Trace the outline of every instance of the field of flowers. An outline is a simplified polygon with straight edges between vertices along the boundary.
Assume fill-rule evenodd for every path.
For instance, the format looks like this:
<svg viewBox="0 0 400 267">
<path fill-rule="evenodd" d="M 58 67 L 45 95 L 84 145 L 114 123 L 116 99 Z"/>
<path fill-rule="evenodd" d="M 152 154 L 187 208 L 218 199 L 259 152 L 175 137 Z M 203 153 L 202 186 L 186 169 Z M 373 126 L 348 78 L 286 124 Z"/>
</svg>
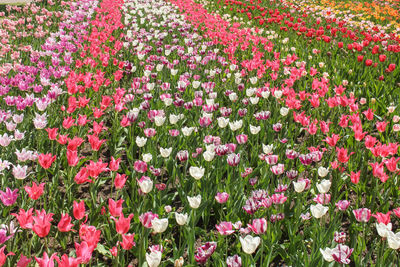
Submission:
<svg viewBox="0 0 400 267">
<path fill-rule="evenodd" d="M 74 266 L 230 266 L 400 266 L 400 185 L 399 152 L 400 112 L 397 107 L 400 95 L 400 21 L 398 0 L 351 1 L 345 0 L 36 0 L 24 5 L 0 5 L 0 266 L 19 266 L 61 267 Z"/>
</svg>

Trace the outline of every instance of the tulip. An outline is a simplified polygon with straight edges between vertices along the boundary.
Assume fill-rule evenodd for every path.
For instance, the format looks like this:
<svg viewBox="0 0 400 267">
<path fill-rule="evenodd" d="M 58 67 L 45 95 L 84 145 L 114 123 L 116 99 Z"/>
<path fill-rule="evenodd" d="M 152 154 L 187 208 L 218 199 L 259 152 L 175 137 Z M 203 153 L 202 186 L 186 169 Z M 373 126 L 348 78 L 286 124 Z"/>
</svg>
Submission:
<svg viewBox="0 0 400 267">
<path fill-rule="evenodd" d="M 158 215 L 151 212 L 147 212 L 145 213 L 140 215 L 139 218 L 140 221 L 144 227 L 148 228 L 152 228 L 152 221 L 154 218 L 158 218 Z"/>
<path fill-rule="evenodd" d="M 216 250 L 217 244 L 216 242 L 206 242 L 206 243 L 198 248 L 197 247 L 197 252 L 195 256 L 195 259 L 198 264 L 205 264 L 214 252 Z"/>
<path fill-rule="evenodd" d="M 162 254 L 161 251 L 152 251 L 150 254 L 146 253 L 146 261 L 149 267 L 158 267 L 160 265 L 161 261 Z"/>
<path fill-rule="evenodd" d="M 168 225 L 168 218 L 161 219 L 155 218 L 152 221 L 152 228 L 155 233 L 162 233 L 167 229 Z"/>
<path fill-rule="evenodd" d="M 54 260 L 57 259 L 57 255 L 56 253 L 52 254 L 50 258 L 46 252 L 44 252 L 42 258 L 39 258 L 35 256 L 35 259 L 37 263 L 40 267 L 50 267 L 54 266 Z"/>
<path fill-rule="evenodd" d="M 186 224 L 188 217 L 188 215 L 187 214 L 175 213 L 175 218 L 177 223 L 182 226 Z"/>
<path fill-rule="evenodd" d="M 134 246 L 136 245 L 134 241 L 134 238 L 135 234 L 124 234 L 123 233 L 122 238 L 123 241 L 119 243 L 124 250 L 129 250 Z"/>
<path fill-rule="evenodd" d="M 87 243 L 88 242 L 83 241 L 81 244 L 77 243 L 75 243 L 76 256 L 80 259 L 80 263 L 87 264 L 91 259 L 93 250 L 91 250 Z"/>
<path fill-rule="evenodd" d="M 242 246 L 243 251 L 247 254 L 253 254 L 259 245 L 260 243 L 260 237 L 253 237 L 250 235 L 248 235 L 244 237 L 246 238 L 239 237 L 240 242 Z"/>
<path fill-rule="evenodd" d="M 252 224 L 248 224 L 248 227 L 256 234 L 260 234 L 264 233 L 267 229 L 267 220 L 265 218 L 261 218 L 259 219 L 253 219 Z"/>
<path fill-rule="evenodd" d="M 85 215 L 85 205 L 84 201 L 79 202 L 74 201 L 73 204 L 73 214 L 76 220 L 81 220 Z"/>
<path fill-rule="evenodd" d="M 115 217 L 119 217 L 122 213 L 122 205 L 124 201 L 123 199 L 117 200 L 119 201 L 114 201 L 114 200 L 110 198 L 108 201 L 109 213 L 110 211 L 111 216 Z"/>
<path fill-rule="evenodd" d="M 389 247 L 395 250 L 399 249 L 400 247 L 400 232 L 399 232 L 395 234 L 391 231 L 388 231 L 387 235 L 387 239 Z"/>
<path fill-rule="evenodd" d="M 326 179 L 322 180 L 319 184 L 318 182 L 317 185 L 316 184 L 318 191 L 322 194 L 324 194 L 328 192 L 331 186 L 331 182 L 328 180 L 324 180 Z"/>
<path fill-rule="evenodd" d="M 233 229 L 233 226 L 231 222 L 222 222 L 218 225 L 215 225 L 216 228 L 221 235 L 229 235 L 235 232 Z"/>
<path fill-rule="evenodd" d="M 0 190 L 0 199 L 5 206 L 9 206 L 13 205 L 16 201 L 18 197 L 18 189 L 11 190 L 11 189 L 7 187 L 5 192 L 4 192 Z"/>
<path fill-rule="evenodd" d="M 368 222 L 371 216 L 371 210 L 370 210 L 366 208 L 359 208 L 361 209 L 353 210 L 353 213 L 355 217 L 358 222 Z"/>
<path fill-rule="evenodd" d="M 322 205 L 318 203 L 318 204 L 310 206 L 310 210 L 313 216 L 314 217 L 318 219 L 325 215 L 329 208 Z"/>
<path fill-rule="evenodd" d="M 71 231 L 72 227 L 75 226 L 71 223 L 71 219 L 73 219 L 67 214 L 62 214 L 61 217 L 60 221 L 57 226 L 59 231 L 62 232 L 67 232 Z"/>
<path fill-rule="evenodd" d="M 217 192 L 216 196 L 215 197 L 216 201 L 221 204 L 225 203 L 227 202 L 229 198 L 229 194 L 225 192 L 219 193 L 221 192 Z"/>
<path fill-rule="evenodd" d="M 152 192 L 151 191 L 153 187 L 153 181 L 149 178 L 151 177 L 143 176 L 142 176 L 140 180 L 138 182 L 140 188 L 142 192 L 146 194 L 150 192 Z"/>
<path fill-rule="evenodd" d="M 45 210 L 40 211 L 36 210 L 36 216 L 32 216 L 34 223 L 32 229 L 38 236 L 42 238 L 47 236 L 49 234 L 51 226 L 51 221 L 53 221 L 52 215 L 53 217 L 53 213 L 46 214 Z"/>
<path fill-rule="evenodd" d="M 226 261 L 227 267 L 241 267 L 242 265 L 242 261 L 240 256 L 236 255 L 228 257 L 227 257 Z"/>
<path fill-rule="evenodd" d="M 168 158 L 170 155 L 172 151 L 172 147 L 168 148 L 164 148 L 160 147 L 160 153 L 163 158 Z"/>
<path fill-rule="evenodd" d="M 124 186 L 126 182 L 128 177 L 127 176 L 126 174 L 121 174 L 117 173 L 114 181 L 114 185 L 116 189 L 122 189 Z"/>
<path fill-rule="evenodd" d="M 327 175 L 329 172 L 329 168 L 326 168 L 321 166 L 321 167 L 318 168 L 318 172 L 319 176 L 323 178 L 323 177 L 327 176 Z"/>
<path fill-rule="evenodd" d="M 50 153 L 46 154 L 40 154 L 38 158 L 38 161 L 41 166 L 45 169 L 49 169 L 54 161 L 56 160 L 56 155 L 52 156 L 52 154 Z"/>
<path fill-rule="evenodd" d="M 200 180 L 204 175 L 205 169 L 202 167 L 193 167 L 192 165 L 189 169 L 189 172 L 192 177 L 197 180 Z"/>
<path fill-rule="evenodd" d="M 118 234 L 125 234 L 129 231 L 130 227 L 130 222 L 134 215 L 132 214 L 125 218 L 124 217 L 123 213 L 122 212 L 120 216 L 117 221 L 117 219 L 113 217 L 111 218 L 115 221 L 116 225 L 116 230 Z"/>
<path fill-rule="evenodd" d="M 198 196 L 190 197 L 188 196 L 187 198 L 190 206 L 191 208 L 196 209 L 200 206 L 201 202 L 201 195 L 196 195 Z"/>
<path fill-rule="evenodd" d="M 42 184 L 38 185 L 34 182 L 32 183 L 32 187 L 26 186 L 24 188 L 26 192 L 27 192 L 29 196 L 32 200 L 36 200 L 43 194 L 45 183 L 40 183 Z"/>
</svg>

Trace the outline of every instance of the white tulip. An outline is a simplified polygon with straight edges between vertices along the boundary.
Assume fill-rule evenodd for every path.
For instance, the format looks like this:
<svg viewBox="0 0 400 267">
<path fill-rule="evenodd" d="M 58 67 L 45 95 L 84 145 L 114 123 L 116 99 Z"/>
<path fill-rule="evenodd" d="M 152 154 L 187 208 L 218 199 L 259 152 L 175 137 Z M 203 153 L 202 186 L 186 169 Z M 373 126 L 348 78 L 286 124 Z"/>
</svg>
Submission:
<svg viewBox="0 0 400 267">
<path fill-rule="evenodd" d="M 203 155 L 204 161 L 205 159 L 208 163 L 209 162 L 213 160 L 215 156 L 215 152 L 212 151 L 208 151 L 208 150 L 204 152 Z"/>
<path fill-rule="evenodd" d="M 152 225 L 152 228 L 155 233 L 162 233 L 167 229 L 168 225 L 168 219 L 166 218 L 161 219 L 155 218 L 151 221 Z"/>
<path fill-rule="evenodd" d="M 166 117 L 162 116 L 155 116 L 154 119 L 154 123 L 155 121 L 156 126 L 162 126 L 164 123 L 166 119 Z"/>
<path fill-rule="evenodd" d="M 250 130 L 251 134 L 255 135 L 259 133 L 261 129 L 261 128 L 260 126 L 256 126 L 250 125 Z"/>
<path fill-rule="evenodd" d="M 302 180 L 298 182 L 293 181 L 294 188 L 297 193 L 300 193 L 304 191 L 306 186 L 306 182 L 303 180 Z"/>
<path fill-rule="evenodd" d="M 174 69 L 169 70 L 171 71 L 171 75 L 175 76 L 178 72 L 178 70 Z"/>
<path fill-rule="evenodd" d="M 193 81 L 192 83 L 192 87 L 195 89 L 197 89 L 201 84 L 201 82 L 199 81 Z"/>
<path fill-rule="evenodd" d="M 281 117 L 282 116 L 287 116 L 289 111 L 289 109 L 285 107 L 282 107 L 280 110 Z"/>
<path fill-rule="evenodd" d="M 384 223 L 376 223 L 376 228 L 379 236 L 383 237 L 384 238 L 388 236 L 389 231 L 393 230 L 392 229 L 392 223 L 388 223 L 386 226 Z"/>
<path fill-rule="evenodd" d="M 268 145 L 264 145 L 263 143 L 263 151 L 265 154 L 269 154 L 273 152 L 274 145 L 272 144 Z"/>
<path fill-rule="evenodd" d="M 190 207 L 194 209 L 196 209 L 200 206 L 201 202 L 201 195 L 196 195 L 198 196 L 190 197 L 188 196 L 187 198 L 189 202 Z"/>
<path fill-rule="evenodd" d="M 152 159 L 152 155 L 149 153 L 144 154 L 142 155 L 143 161 L 147 163 L 151 161 Z"/>
<path fill-rule="evenodd" d="M 254 77 L 250 78 L 251 85 L 252 83 L 253 85 L 256 84 L 258 79 L 256 78 L 258 77 Z"/>
<path fill-rule="evenodd" d="M 162 71 L 162 70 L 164 66 L 163 64 L 157 64 L 156 69 L 158 72 Z"/>
<path fill-rule="evenodd" d="M 318 173 L 320 177 L 325 177 L 327 176 L 329 172 L 329 168 L 326 168 L 321 166 L 321 167 L 318 168 Z"/>
<path fill-rule="evenodd" d="M 166 106 L 170 106 L 173 102 L 172 98 L 165 98 L 164 101 L 163 101 Z"/>
<path fill-rule="evenodd" d="M 220 128 L 224 128 L 228 125 L 229 121 L 229 118 L 220 117 L 217 119 L 218 125 Z"/>
<path fill-rule="evenodd" d="M 318 219 L 325 215 L 329 208 L 322 205 L 318 203 L 317 205 L 311 205 L 310 209 L 313 216 L 314 217 Z"/>
<path fill-rule="evenodd" d="M 241 128 L 243 124 L 243 121 L 241 120 L 237 120 L 239 121 L 229 122 L 230 129 L 233 131 L 235 131 Z"/>
<path fill-rule="evenodd" d="M 331 186 L 331 182 L 328 180 L 325 179 L 323 180 L 319 183 L 316 184 L 318 190 L 320 194 L 324 194 L 328 192 Z"/>
<path fill-rule="evenodd" d="M 204 175 L 205 169 L 202 167 L 196 167 L 192 166 L 189 168 L 189 172 L 192 177 L 197 180 L 200 180 Z"/>
<path fill-rule="evenodd" d="M 253 96 L 256 90 L 257 89 L 251 88 L 250 88 L 246 90 L 246 96 L 249 97 Z"/>
<path fill-rule="evenodd" d="M 270 93 L 269 91 L 263 91 L 262 93 L 261 91 L 261 96 L 265 99 L 269 97 Z"/>
<path fill-rule="evenodd" d="M 175 213 L 175 217 L 176 221 L 178 224 L 179 225 L 183 226 L 184 225 L 187 223 L 188 215 L 186 214 L 179 213 Z"/>
<path fill-rule="evenodd" d="M 236 101 L 238 98 L 237 94 L 233 92 L 234 93 L 230 93 L 229 95 L 229 99 L 232 101 Z"/>
<path fill-rule="evenodd" d="M 334 259 L 332 255 L 334 251 L 332 250 L 334 249 L 329 248 L 325 248 L 325 250 L 324 250 L 320 248 L 320 251 L 325 261 L 332 262 Z"/>
<path fill-rule="evenodd" d="M 281 98 L 283 93 L 282 92 L 281 90 L 277 90 L 274 92 L 274 96 L 278 99 L 280 99 Z"/>
<path fill-rule="evenodd" d="M 148 88 L 151 92 L 154 88 L 155 86 L 155 83 L 147 83 L 146 88 L 147 86 L 147 90 Z"/>
<path fill-rule="evenodd" d="M 143 180 L 138 182 L 139 184 L 139 186 L 142 192 L 146 194 L 150 192 L 151 192 L 151 191 L 153 187 L 153 181 L 150 179 L 143 179 Z"/>
<path fill-rule="evenodd" d="M 168 148 L 164 148 L 160 147 L 160 153 L 163 158 L 165 158 L 169 157 L 172 151 L 172 147 Z"/>
<path fill-rule="evenodd" d="M 157 267 L 159 266 L 161 262 L 161 258 L 162 254 L 161 251 L 152 251 L 150 254 L 146 253 L 146 261 L 149 267 Z"/>
<path fill-rule="evenodd" d="M 215 99 L 206 99 L 206 104 L 209 105 L 213 105 L 215 103 Z"/>
<path fill-rule="evenodd" d="M 388 231 L 387 236 L 388 243 L 389 247 L 396 250 L 400 248 L 400 232 L 399 232 L 395 234 L 391 231 Z"/>
<path fill-rule="evenodd" d="M 247 254 L 253 254 L 259 245 L 260 243 L 260 237 L 254 237 L 250 235 L 248 235 L 244 237 L 246 238 L 239 237 L 242 247 L 243 251 Z"/>
<path fill-rule="evenodd" d="M 147 140 L 147 138 L 145 137 L 141 137 L 137 136 L 136 139 L 136 143 L 138 147 L 142 147 L 146 144 Z"/>
<path fill-rule="evenodd" d="M 174 125 L 175 124 L 179 121 L 180 117 L 179 115 L 170 114 L 169 119 L 170 123 Z"/>
<path fill-rule="evenodd" d="M 259 97 L 250 97 L 249 99 L 251 103 L 251 104 L 255 105 L 258 104 L 259 100 Z"/>
<path fill-rule="evenodd" d="M 194 129 L 194 127 L 184 127 L 180 130 L 182 130 L 183 135 L 188 136 L 190 136 L 192 133 Z"/>
</svg>

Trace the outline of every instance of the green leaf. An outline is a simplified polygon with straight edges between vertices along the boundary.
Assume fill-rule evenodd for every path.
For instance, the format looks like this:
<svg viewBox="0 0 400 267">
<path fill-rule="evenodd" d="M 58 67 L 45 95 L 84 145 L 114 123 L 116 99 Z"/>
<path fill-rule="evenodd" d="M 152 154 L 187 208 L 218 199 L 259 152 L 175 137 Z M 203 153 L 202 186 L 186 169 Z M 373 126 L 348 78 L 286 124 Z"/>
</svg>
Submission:
<svg viewBox="0 0 400 267">
<path fill-rule="evenodd" d="M 110 252 L 107 250 L 105 248 L 102 244 L 98 243 L 97 247 L 96 248 L 97 251 L 101 254 L 105 256 L 110 256 Z"/>
</svg>

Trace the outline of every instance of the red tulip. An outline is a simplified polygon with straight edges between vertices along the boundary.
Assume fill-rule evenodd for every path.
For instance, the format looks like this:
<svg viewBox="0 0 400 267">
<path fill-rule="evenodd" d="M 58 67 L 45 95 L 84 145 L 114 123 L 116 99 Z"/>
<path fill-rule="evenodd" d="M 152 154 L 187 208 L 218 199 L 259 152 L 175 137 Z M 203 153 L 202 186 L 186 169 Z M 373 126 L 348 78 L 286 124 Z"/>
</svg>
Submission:
<svg viewBox="0 0 400 267">
<path fill-rule="evenodd" d="M 392 63 L 393 64 L 389 64 L 387 71 L 388 69 L 388 72 L 393 72 L 395 70 L 396 66 L 396 65 Z"/>
<path fill-rule="evenodd" d="M 124 201 L 123 199 L 117 200 L 119 201 L 114 201 L 114 200 L 110 198 L 108 201 L 109 213 L 110 211 L 111 216 L 115 217 L 119 217 L 122 213 L 122 205 Z"/>
<path fill-rule="evenodd" d="M 121 236 L 123 241 L 119 243 L 124 250 L 129 250 L 134 246 L 135 246 L 134 238 L 135 234 L 125 234 Z"/>
<path fill-rule="evenodd" d="M 378 223 L 382 223 L 386 225 L 390 223 L 390 217 L 391 211 L 388 211 L 386 214 L 378 212 L 376 212 L 378 213 L 371 215 L 377 219 Z"/>
<path fill-rule="evenodd" d="M 365 61 L 365 65 L 367 66 L 371 66 L 373 63 L 374 62 L 370 59 L 368 59 Z"/>
<path fill-rule="evenodd" d="M 80 263 L 87 264 L 91 259 L 93 250 L 88 246 L 87 242 L 83 241 L 81 244 L 77 243 L 75 243 L 76 255 L 79 260 L 80 258 Z"/>
<path fill-rule="evenodd" d="M 121 189 L 123 188 L 128 177 L 127 178 L 126 174 L 121 174 L 117 173 L 114 181 L 114 185 L 117 189 Z"/>
<path fill-rule="evenodd" d="M 81 220 L 85 215 L 85 205 L 84 201 L 82 201 L 79 203 L 75 201 L 73 203 L 73 214 L 76 220 Z"/>
<path fill-rule="evenodd" d="M 43 253 L 43 258 L 39 258 L 35 256 L 35 259 L 37 263 L 40 267 L 45 267 L 54 266 L 54 259 L 57 259 L 57 253 L 53 253 L 50 258 L 46 252 Z"/>
<path fill-rule="evenodd" d="M 40 183 L 42 184 L 38 185 L 34 182 L 32 183 L 32 187 L 26 186 L 24 188 L 26 192 L 27 192 L 29 196 L 32 200 L 36 200 L 43 194 L 45 183 Z"/>
<path fill-rule="evenodd" d="M 49 169 L 54 161 L 56 160 L 56 155 L 52 156 L 52 154 L 50 153 L 46 154 L 40 154 L 38 158 L 38 161 L 41 166 L 45 169 Z"/>
<path fill-rule="evenodd" d="M 62 214 L 60 221 L 57 226 L 59 231 L 62 232 L 67 232 L 71 231 L 71 230 L 74 225 L 70 223 L 72 218 L 67 214 Z"/>
<path fill-rule="evenodd" d="M 0 250 L 0 266 L 3 266 L 5 264 L 6 260 L 7 257 L 11 255 L 15 255 L 14 253 L 10 252 L 7 254 L 4 253 L 4 251 L 6 247 L 7 246 L 3 246 Z"/>
<path fill-rule="evenodd" d="M 45 210 L 40 211 L 36 210 L 36 216 L 32 216 L 34 223 L 32 229 L 38 236 L 42 238 L 47 236 L 49 234 L 51 226 L 51 221 L 53 221 L 53 220 L 52 216 L 55 214 L 51 213 L 47 214 Z"/>
<path fill-rule="evenodd" d="M 116 224 L 116 229 L 117 233 L 121 234 L 125 234 L 129 231 L 130 227 L 130 222 L 134 215 L 132 214 L 131 214 L 126 218 L 124 218 L 124 216 L 122 212 L 121 212 L 120 216 L 118 219 L 112 218 L 115 222 Z"/>
<path fill-rule="evenodd" d="M 16 217 L 22 229 L 31 229 L 33 225 L 32 226 L 33 220 L 32 216 L 33 214 L 33 208 L 31 208 L 25 212 L 25 210 L 24 209 L 20 209 L 18 214 L 14 213 L 12 213 L 10 214 Z"/>
<path fill-rule="evenodd" d="M 76 258 L 70 257 L 66 254 L 65 254 L 61 257 L 61 261 L 58 257 L 56 259 L 59 267 L 78 267 L 80 263 L 78 259 Z"/>
</svg>

